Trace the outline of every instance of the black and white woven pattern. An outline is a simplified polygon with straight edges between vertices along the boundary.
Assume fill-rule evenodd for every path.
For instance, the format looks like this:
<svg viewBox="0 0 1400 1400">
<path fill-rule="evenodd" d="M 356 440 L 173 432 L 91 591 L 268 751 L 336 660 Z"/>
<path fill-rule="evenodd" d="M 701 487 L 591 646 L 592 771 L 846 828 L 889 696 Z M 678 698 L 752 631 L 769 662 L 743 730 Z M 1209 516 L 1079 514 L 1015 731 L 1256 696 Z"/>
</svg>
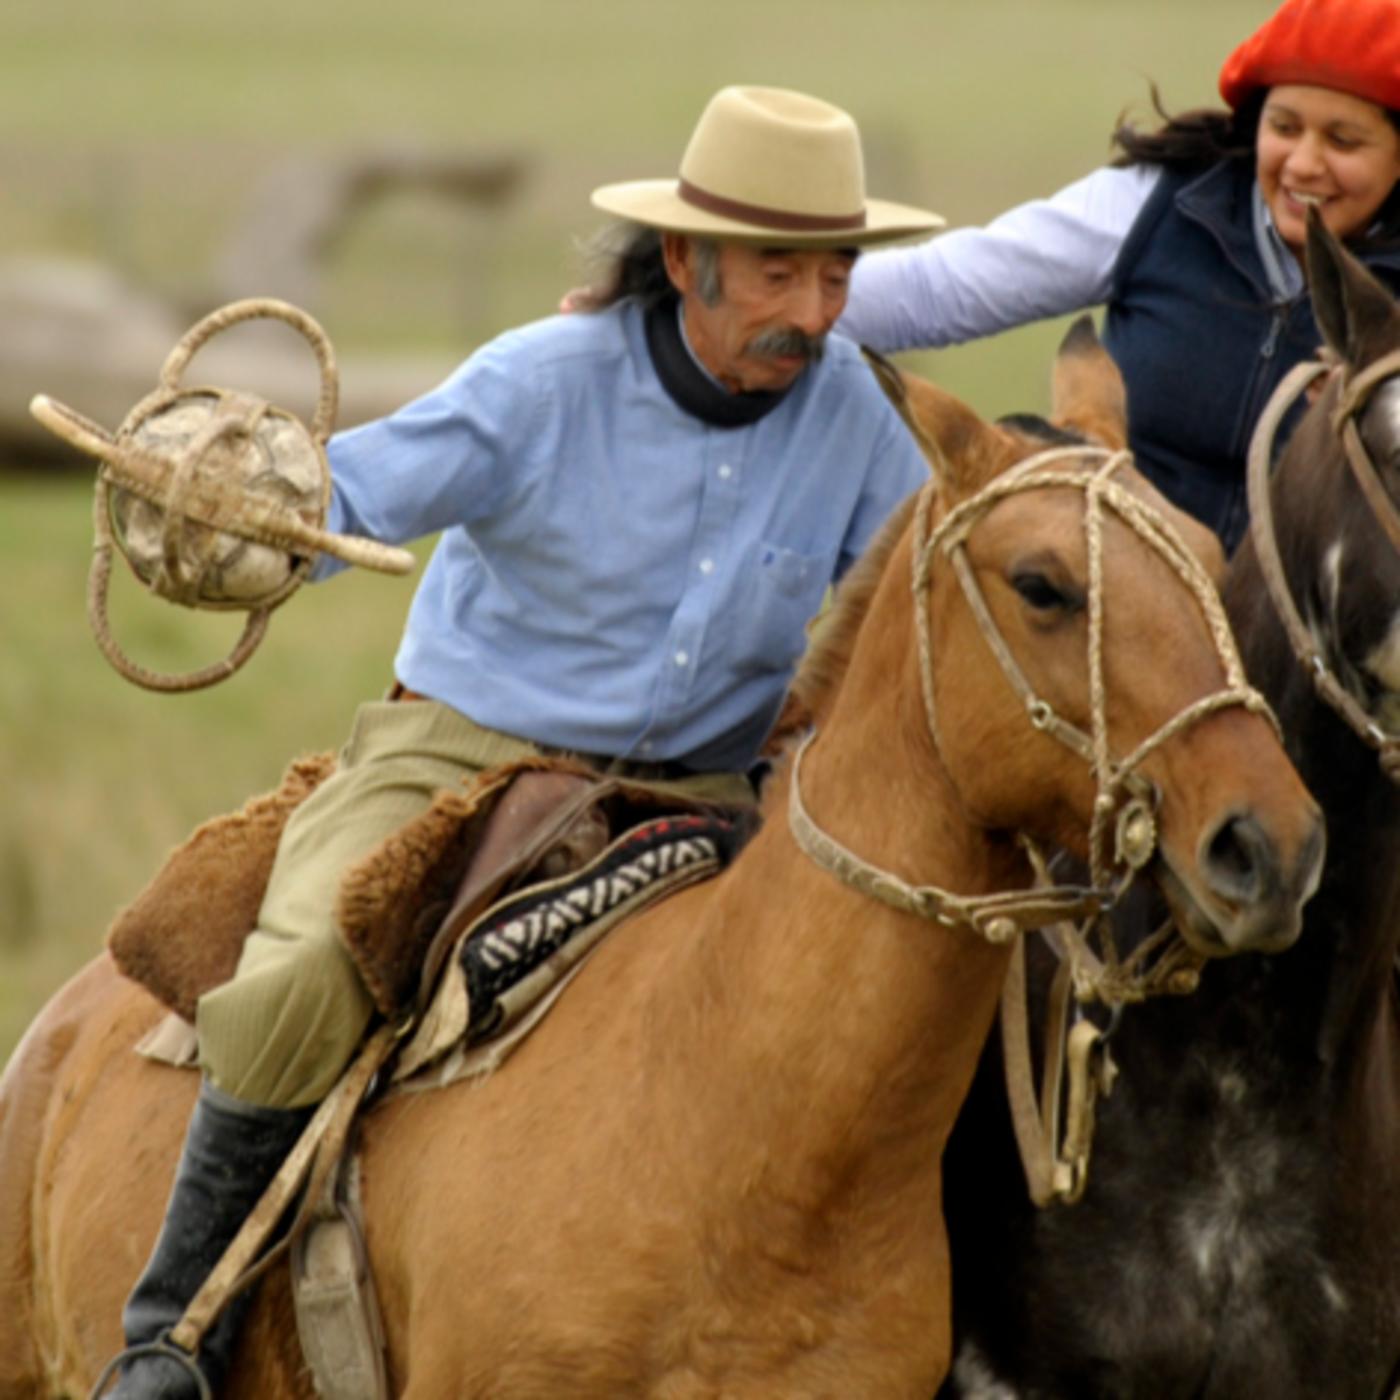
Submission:
<svg viewBox="0 0 1400 1400">
<path fill-rule="evenodd" d="M 458 957 L 466 982 L 472 1020 L 468 1041 L 479 1041 L 493 1032 L 500 1017 L 491 1011 L 503 994 L 600 919 L 648 903 L 648 898 L 718 871 L 734 854 L 742 840 L 736 821 L 718 816 L 688 814 L 659 818 L 630 829 L 583 869 L 551 882 L 530 886 L 497 906 L 463 941 Z"/>
</svg>

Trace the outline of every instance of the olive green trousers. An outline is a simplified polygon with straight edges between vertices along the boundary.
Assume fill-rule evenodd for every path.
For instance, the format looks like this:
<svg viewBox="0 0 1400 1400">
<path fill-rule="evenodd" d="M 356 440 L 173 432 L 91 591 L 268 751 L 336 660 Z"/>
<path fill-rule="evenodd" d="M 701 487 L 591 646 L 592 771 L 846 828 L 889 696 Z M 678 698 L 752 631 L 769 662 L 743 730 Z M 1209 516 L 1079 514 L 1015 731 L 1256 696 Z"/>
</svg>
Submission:
<svg viewBox="0 0 1400 1400">
<path fill-rule="evenodd" d="M 427 808 L 438 790 L 455 788 L 485 769 L 540 753 L 529 741 L 483 728 L 452 709 L 429 700 L 371 702 L 361 706 L 334 772 L 292 813 L 282 835 L 255 931 L 246 940 L 234 977 L 199 1000 L 196 1020 L 202 1069 L 220 1090 L 248 1103 L 281 1109 L 318 1103 L 335 1083 L 357 1048 L 373 1012 L 372 1001 L 340 938 L 335 918 L 338 889 L 345 871 Z M 615 764 L 618 775 L 693 798 L 735 805 L 755 800 L 743 774 L 697 774 L 670 781 L 650 781 L 647 765 Z"/>
</svg>

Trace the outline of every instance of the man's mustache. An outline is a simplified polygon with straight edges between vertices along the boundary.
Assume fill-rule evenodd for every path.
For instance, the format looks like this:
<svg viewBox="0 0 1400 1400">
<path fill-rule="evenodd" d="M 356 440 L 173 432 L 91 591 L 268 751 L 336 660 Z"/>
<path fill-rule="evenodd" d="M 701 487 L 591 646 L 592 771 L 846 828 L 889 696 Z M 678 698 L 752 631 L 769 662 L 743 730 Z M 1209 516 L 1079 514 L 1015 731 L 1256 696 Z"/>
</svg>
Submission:
<svg viewBox="0 0 1400 1400">
<path fill-rule="evenodd" d="M 750 341 L 747 348 L 749 354 L 763 358 L 800 357 L 812 364 L 820 361 L 824 352 L 824 336 L 812 336 L 794 327 L 774 327 L 761 332 Z"/>
</svg>

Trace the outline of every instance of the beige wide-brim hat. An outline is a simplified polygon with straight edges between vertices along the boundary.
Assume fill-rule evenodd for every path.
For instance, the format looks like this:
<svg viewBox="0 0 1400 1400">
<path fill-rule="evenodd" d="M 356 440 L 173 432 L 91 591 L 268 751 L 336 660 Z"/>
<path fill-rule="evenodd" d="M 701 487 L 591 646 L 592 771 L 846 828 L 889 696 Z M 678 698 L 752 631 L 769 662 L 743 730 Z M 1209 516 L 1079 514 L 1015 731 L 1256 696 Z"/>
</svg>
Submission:
<svg viewBox="0 0 1400 1400">
<path fill-rule="evenodd" d="M 846 111 L 800 92 L 766 87 L 726 87 L 714 96 L 703 112 L 683 156 L 678 178 L 641 180 L 605 185 L 592 192 L 592 203 L 609 214 L 666 231 L 787 246 L 836 247 L 855 246 L 926 234 L 943 227 L 946 221 L 935 213 L 866 196 L 861 141 L 856 123 Z"/>
</svg>

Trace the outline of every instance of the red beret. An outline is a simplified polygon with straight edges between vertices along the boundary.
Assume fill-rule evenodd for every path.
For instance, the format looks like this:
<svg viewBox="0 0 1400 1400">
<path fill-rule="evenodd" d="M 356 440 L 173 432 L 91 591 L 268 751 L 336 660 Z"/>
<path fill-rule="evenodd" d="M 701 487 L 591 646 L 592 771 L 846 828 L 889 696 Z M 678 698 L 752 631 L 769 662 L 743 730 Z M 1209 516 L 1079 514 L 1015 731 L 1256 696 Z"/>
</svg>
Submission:
<svg viewBox="0 0 1400 1400">
<path fill-rule="evenodd" d="M 1229 56 L 1220 72 L 1219 89 L 1226 102 L 1234 109 L 1254 91 L 1282 84 L 1319 86 L 1341 91 L 1400 111 L 1400 0 L 1285 0 L 1276 13 Z"/>
</svg>

